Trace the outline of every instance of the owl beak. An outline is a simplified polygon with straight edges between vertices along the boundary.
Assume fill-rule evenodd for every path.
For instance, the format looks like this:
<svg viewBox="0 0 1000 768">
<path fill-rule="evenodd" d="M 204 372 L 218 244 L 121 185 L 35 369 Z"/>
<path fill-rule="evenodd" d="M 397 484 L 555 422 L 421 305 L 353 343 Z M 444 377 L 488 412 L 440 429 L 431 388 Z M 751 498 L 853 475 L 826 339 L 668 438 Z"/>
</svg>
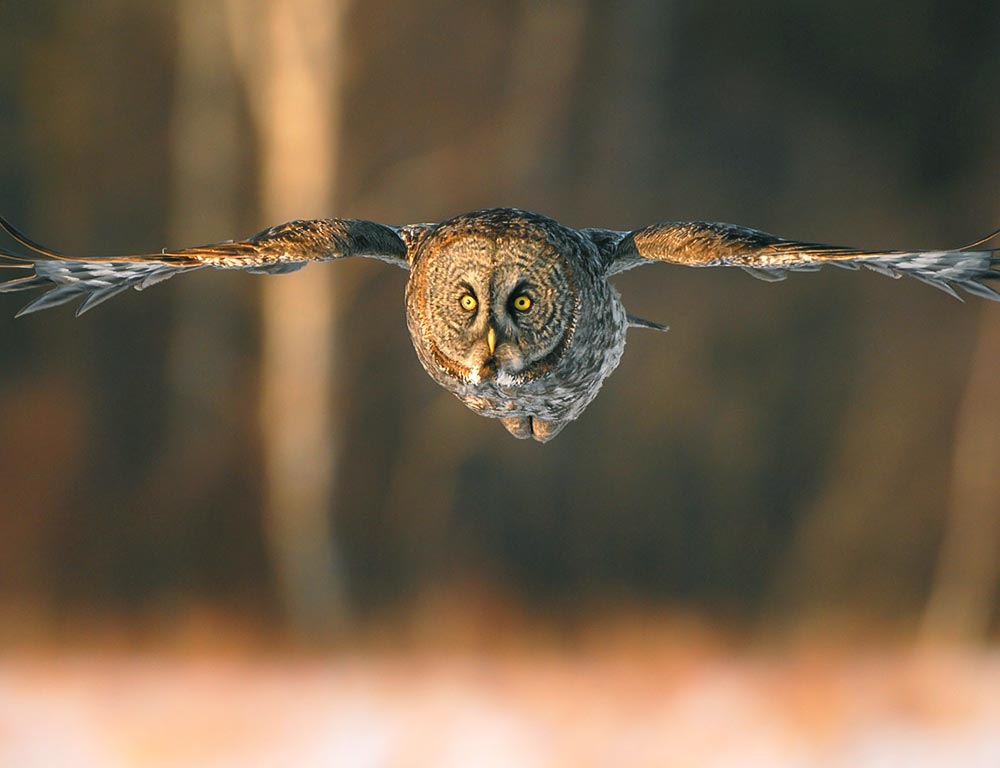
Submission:
<svg viewBox="0 0 1000 768">
<path fill-rule="evenodd" d="M 495 329 L 491 326 L 488 328 L 487 339 L 487 343 L 490 355 L 492 356 L 495 352 L 497 337 Z"/>
</svg>

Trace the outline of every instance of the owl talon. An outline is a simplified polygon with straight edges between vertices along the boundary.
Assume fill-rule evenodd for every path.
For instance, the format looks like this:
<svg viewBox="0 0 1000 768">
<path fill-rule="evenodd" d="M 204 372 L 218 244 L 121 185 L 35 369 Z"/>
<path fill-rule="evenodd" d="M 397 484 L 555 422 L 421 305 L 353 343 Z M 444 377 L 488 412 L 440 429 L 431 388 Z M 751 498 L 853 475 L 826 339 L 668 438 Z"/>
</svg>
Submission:
<svg viewBox="0 0 1000 768">
<path fill-rule="evenodd" d="M 509 417 L 501 418 L 500 421 L 510 434 L 519 439 L 526 439 L 530 438 L 543 443 L 547 442 L 557 435 L 567 422 L 556 422 L 543 419 L 533 416 L 521 416 L 519 417 Z"/>
<path fill-rule="evenodd" d="M 533 437 L 530 420 L 530 417 L 516 416 L 500 418 L 500 421 L 510 434 L 516 438 L 521 439 L 527 439 Z"/>
</svg>

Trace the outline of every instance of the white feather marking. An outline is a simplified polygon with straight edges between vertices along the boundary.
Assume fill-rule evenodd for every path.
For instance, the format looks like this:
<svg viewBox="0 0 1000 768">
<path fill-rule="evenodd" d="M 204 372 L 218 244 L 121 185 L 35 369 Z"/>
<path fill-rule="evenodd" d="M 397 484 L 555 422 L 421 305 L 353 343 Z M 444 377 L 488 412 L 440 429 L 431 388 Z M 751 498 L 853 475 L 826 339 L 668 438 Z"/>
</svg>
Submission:
<svg viewBox="0 0 1000 768">
<path fill-rule="evenodd" d="M 518 378 L 502 370 L 498 372 L 496 380 L 498 385 L 503 387 L 513 386 L 521 382 Z"/>
</svg>

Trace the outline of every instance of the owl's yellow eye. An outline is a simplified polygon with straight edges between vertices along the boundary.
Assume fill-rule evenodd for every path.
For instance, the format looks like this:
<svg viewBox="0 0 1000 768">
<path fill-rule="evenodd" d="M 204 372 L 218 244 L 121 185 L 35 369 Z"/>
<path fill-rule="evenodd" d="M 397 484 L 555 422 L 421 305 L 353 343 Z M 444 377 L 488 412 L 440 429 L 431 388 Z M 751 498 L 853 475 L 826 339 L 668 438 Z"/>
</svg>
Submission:
<svg viewBox="0 0 1000 768">
<path fill-rule="evenodd" d="M 530 297 L 525 294 L 520 294 L 513 299 L 513 307 L 517 310 L 521 312 L 527 311 L 531 308 L 532 304 Z"/>
<path fill-rule="evenodd" d="M 471 294 L 466 293 L 460 299 L 460 306 L 466 311 L 470 312 L 475 310 L 478 305 L 477 299 Z"/>
</svg>

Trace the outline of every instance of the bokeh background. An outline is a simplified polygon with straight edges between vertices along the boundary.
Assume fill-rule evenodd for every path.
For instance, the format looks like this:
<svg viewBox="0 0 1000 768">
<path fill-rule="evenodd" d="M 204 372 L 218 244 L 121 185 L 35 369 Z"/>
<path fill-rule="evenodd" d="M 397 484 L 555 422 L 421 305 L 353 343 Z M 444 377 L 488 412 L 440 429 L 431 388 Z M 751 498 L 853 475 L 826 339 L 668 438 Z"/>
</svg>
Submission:
<svg viewBox="0 0 1000 768">
<path fill-rule="evenodd" d="M 404 272 L 362 260 L 315 266 L 285 278 L 201 272 L 111 302 L 77 320 L 65 309 L 13 320 L 24 295 L 0 295 L 0 761 L 14 765 L 328 764 L 333 765 L 791 765 L 998 764 L 1000 746 L 1000 657 L 995 650 L 1000 551 L 1000 310 L 979 300 L 961 304 L 917 282 L 830 270 L 770 286 L 735 271 L 650 267 L 615 279 L 631 311 L 672 325 L 669 335 L 633 330 L 622 365 L 584 416 L 546 447 L 518 442 L 435 386 L 418 366 L 404 325 Z M 387 0 L 88 0 L 0 1 L 0 212 L 45 244 L 77 254 L 135 253 L 242 237 L 282 220 L 337 215 L 395 223 L 434 221 L 483 206 L 509 205 L 541 211 L 570 225 L 628 229 L 671 218 L 731 221 L 793 238 L 879 248 L 960 246 L 1000 225 L 1000 11 L 996 1 L 714 3 L 581 0 L 394 3 Z"/>
</svg>

